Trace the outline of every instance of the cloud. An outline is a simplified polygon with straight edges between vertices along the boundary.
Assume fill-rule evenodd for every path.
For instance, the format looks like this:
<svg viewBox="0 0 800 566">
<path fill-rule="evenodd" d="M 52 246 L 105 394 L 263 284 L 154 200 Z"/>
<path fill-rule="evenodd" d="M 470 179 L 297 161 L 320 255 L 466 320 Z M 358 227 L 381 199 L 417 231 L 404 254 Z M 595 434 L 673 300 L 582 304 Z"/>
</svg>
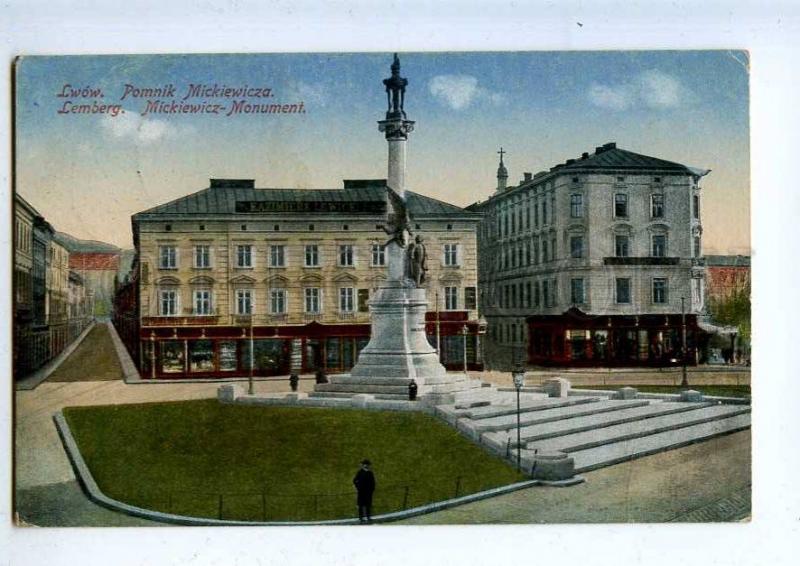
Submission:
<svg viewBox="0 0 800 566">
<path fill-rule="evenodd" d="M 588 99 L 593 105 L 614 110 L 625 110 L 630 108 L 643 107 L 654 109 L 664 109 L 676 107 L 686 103 L 691 100 L 692 94 L 681 82 L 678 78 L 657 70 L 647 70 L 625 82 L 612 85 L 596 83 L 591 84 L 587 94 Z"/>
<path fill-rule="evenodd" d="M 469 75 L 439 75 L 432 78 L 429 82 L 429 92 L 442 103 L 454 110 L 460 111 L 467 108 L 477 101 L 487 101 L 493 104 L 500 104 L 505 102 L 505 96 L 501 93 L 491 91 L 479 85 L 476 77 Z"/>
<path fill-rule="evenodd" d="M 114 117 L 107 115 L 100 121 L 104 132 L 109 137 L 124 140 L 131 140 L 140 145 L 145 145 L 153 143 L 177 133 L 175 127 L 164 120 L 142 117 L 139 113 L 132 111 L 127 111 Z"/>
</svg>

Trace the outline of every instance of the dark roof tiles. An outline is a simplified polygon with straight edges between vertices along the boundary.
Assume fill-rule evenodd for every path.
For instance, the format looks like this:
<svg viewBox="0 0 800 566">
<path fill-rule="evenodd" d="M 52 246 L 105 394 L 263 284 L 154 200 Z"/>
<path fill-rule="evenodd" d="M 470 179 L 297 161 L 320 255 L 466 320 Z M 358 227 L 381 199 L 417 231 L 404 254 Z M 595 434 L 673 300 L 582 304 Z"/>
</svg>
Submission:
<svg viewBox="0 0 800 566">
<path fill-rule="evenodd" d="M 169 214 L 234 214 L 237 201 L 351 202 L 382 202 L 386 200 L 385 188 L 379 186 L 372 187 L 339 189 L 261 189 L 239 188 L 216 188 L 204 189 L 200 191 L 143 211 L 133 216 Z M 477 214 L 454 205 L 417 193 L 407 191 L 405 195 L 411 217 L 436 216 L 478 216 Z"/>
</svg>

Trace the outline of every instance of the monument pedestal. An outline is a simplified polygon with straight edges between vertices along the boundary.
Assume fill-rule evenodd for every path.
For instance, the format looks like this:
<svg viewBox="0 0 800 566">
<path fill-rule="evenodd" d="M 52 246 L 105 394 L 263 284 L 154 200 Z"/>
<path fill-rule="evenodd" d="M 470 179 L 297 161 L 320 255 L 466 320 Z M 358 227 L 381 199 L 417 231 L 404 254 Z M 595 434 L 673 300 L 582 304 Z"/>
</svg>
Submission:
<svg viewBox="0 0 800 566">
<path fill-rule="evenodd" d="M 439 360 L 437 351 L 427 340 L 425 320 L 428 305 L 425 288 L 417 288 L 409 282 L 393 281 L 379 289 L 374 299 L 369 302 L 372 319 L 372 334 L 369 344 L 360 352 L 358 361 L 349 374 L 331 376 L 329 383 L 315 385 L 315 396 L 329 395 L 339 397 L 362 394 L 371 394 L 380 399 L 408 399 L 409 385 L 413 380 L 417 386 L 417 400 L 422 403 L 437 404 L 469 400 L 488 392 L 479 380 L 474 380 L 462 373 L 448 374 Z"/>
</svg>

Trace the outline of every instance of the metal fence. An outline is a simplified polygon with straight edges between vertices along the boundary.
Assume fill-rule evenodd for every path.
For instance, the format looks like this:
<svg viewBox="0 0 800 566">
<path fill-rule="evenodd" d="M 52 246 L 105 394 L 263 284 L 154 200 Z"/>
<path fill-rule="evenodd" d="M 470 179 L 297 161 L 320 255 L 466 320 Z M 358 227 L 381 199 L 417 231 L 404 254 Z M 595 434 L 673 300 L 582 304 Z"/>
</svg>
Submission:
<svg viewBox="0 0 800 566">
<path fill-rule="evenodd" d="M 265 486 L 261 491 L 217 492 L 209 490 L 167 489 L 152 489 L 145 487 L 134 492 L 116 496 L 120 500 L 135 506 L 165 513 L 195 517 L 242 521 L 311 521 L 354 518 L 358 517 L 355 490 L 330 493 L 289 493 L 276 491 L 274 486 Z M 447 500 L 496 487 L 501 484 L 487 482 L 485 478 L 474 476 L 459 476 L 433 486 L 410 481 L 383 486 L 379 483 L 374 494 L 372 512 L 373 516 L 404 510 L 439 501 Z"/>
</svg>

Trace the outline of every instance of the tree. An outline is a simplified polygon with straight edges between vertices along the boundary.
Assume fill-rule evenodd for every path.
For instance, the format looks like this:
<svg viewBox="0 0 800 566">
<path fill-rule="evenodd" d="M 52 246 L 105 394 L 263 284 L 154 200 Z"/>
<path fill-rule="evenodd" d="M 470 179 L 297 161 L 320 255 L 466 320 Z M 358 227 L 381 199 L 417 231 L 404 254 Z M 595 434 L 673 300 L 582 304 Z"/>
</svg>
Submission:
<svg viewBox="0 0 800 566">
<path fill-rule="evenodd" d="M 722 297 L 714 298 L 709 301 L 709 309 L 715 322 L 725 325 L 738 327 L 739 337 L 749 342 L 751 334 L 751 286 L 749 277 L 735 284 L 729 293 Z"/>
</svg>

